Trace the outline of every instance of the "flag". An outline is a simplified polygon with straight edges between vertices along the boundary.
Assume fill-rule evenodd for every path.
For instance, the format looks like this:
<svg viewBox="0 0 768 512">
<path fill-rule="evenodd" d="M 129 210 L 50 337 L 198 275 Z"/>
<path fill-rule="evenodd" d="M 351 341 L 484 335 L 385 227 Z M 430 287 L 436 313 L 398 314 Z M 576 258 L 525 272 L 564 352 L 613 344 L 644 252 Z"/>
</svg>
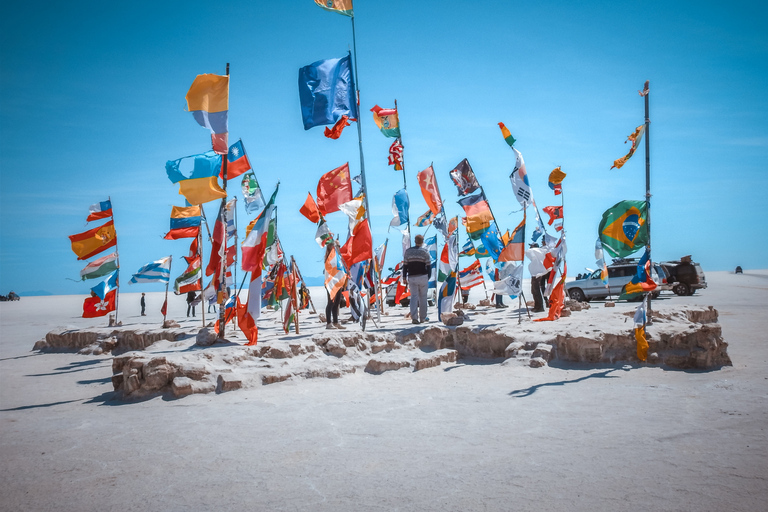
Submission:
<svg viewBox="0 0 768 512">
<path fill-rule="evenodd" d="M 513 147 L 516 140 L 511 134 L 510 132 L 504 124 L 505 123 L 499 122 L 498 124 L 501 130 L 504 139 L 510 147 Z"/>
<path fill-rule="evenodd" d="M 172 258 L 169 256 L 142 266 L 132 277 L 128 284 L 159 282 L 169 283 L 170 270 Z"/>
<path fill-rule="evenodd" d="M 209 261 L 204 274 L 208 277 L 218 270 L 222 257 L 222 246 L 224 246 L 228 229 L 227 228 L 230 218 L 234 219 L 235 198 L 228 202 L 221 204 L 219 210 L 215 223 L 211 241 L 211 251 Z M 230 266 L 225 264 L 225 267 Z"/>
<path fill-rule="evenodd" d="M 330 231 L 325 220 L 321 219 L 316 232 L 315 239 L 318 244 L 323 247 L 333 242 L 333 235 Z"/>
<path fill-rule="evenodd" d="M 190 261 L 187 268 L 174 282 L 174 290 L 177 295 L 189 292 L 190 291 L 201 290 L 201 285 L 200 281 L 202 276 L 202 258 L 198 256 Z"/>
<path fill-rule="evenodd" d="M 80 272 L 81 280 L 93 279 L 104 276 L 119 268 L 118 253 L 113 253 L 102 257 L 87 264 Z"/>
<path fill-rule="evenodd" d="M 311 195 L 311 193 L 308 193 L 308 196 L 303 205 L 299 211 L 303 215 L 309 220 L 314 223 L 318 223 L 321 219 L 319 211 L 317 205 Z"/>
<path fill-rule="evenodd" d="M 647 293 L 656 289 L 657 285 L 652 279 L 650 275 L 650 256 L 647 247 L 645 252 L 637 264 L 636 274 L 632 277 L 631 281 L 625 285 L 619 298 L 621 300 L 628 300 L 641 294 Z"/>
<path fill-rule="evenodd" d="M 85 299 L 83 305 L 83 318 L 91 318 L 103 316 L 112 311 L 115 311 L 117 290 L 113 290 L 107 293 L 104 298 L 99 297 L 94 295 Z"/>
<path fill-rule="evenodd" d="M 548 183 L 549 187 L 553 190 L 555 195 L 560 195 L 562 192 L 562 182 L 566 176 L 566 173 L 562 172 L 559 166 L 551 172 L 549 176 Z"/>
<path fill-rule="evenodd" d="M 498 261 L 502 251 L 505 248 L 498 232 L 498 229 L 495 222 L 490 224 L 488 228 L 482 232 L 481 237 L 482 243 L 494 261 Z"/>
<path fill-rule="evenodd" d="M 467 215 L 465 225 L 469 236 L 472 240 L 476 240 L 480 239 L 485 231 L 489 229 L 493 220 L 493 216 L 488 203 L 483 192 L 482 192 L 462 198 L 458 202 L 462 207 Z"/>
<path fill-rule="evenodd" d="M 252 346 L 257 344 L 258 336 L 258 328 L 254 319 L 248 311 L 248 302 L 245 304 L 241 304 L 239 298 L 236 298 L 236 313 L 238 326 L 245 336 L 248 341 L 245 345 Z M 249 302 L 251 297 L 249 296 Z"/>
<path fill-rule="evenodd" d="M 299 93 L 304 129 L 307 130 L 315 126 L 324 125 L 333 125 L 344 115 L 356 120 L 358 116 L 355 88 L 350 54 L 342 58 L 322 60 L 300 68 L 298 79 Z"/>
<path fill-rule="evenodd" d="M 224 190 L 219 186 L 217 178 L 221 168 L 221 156 L 211 151 L 205 153 L 166 162 L 166 173 L 172 183 L 179 183 L 179 194 L 184 196 L 190 204 L 195 205 L 226 197 Z M 193 159 L 190 170 L 189 159 Z"/>
<path fill-rule="evenodd" d="M 163 237 L 168 240 L 173 240 L 183 238 L 195 238 L 198 236 L 201 223 L 201 218 L 200 205 L 185 207 L 173 206 L 170 218 L 170 231 Z"/>
<path fill-rule="evenodd" d="M 337 168 L 322 175 L 318 183 L 316 196 L 318 209 L 323 216 L 333 212 L 339 211 L 341 204 L 353 200 L 352 187 L 348 163 Z"/>
<path fill-rule="evenodd" d="M 247 311 L 255 322 L 260 318 L 262 302 L 262 278 L 261 269 L 256 272 L 252 272 L 249 286 L 247 306 Z"/>
<path fill-rule="evenodd" d="M 431 210 L 429 210 L 423 214 L 419 216 L 413 226 L 420 227 L 424 227 L 432 224 L 434 219 L 434 215 Z"/>
<path fill-rule="evenodd" d="M 541 209 L 549 215 L 548 225 L 552 225 L 555 220 L 559 219 L 563 219 L 563 206 L 548 206 Z"/>
<path fill-rule="evenodd" d="M 331 129 L 325 126 L 324 132 L 324 136 L 331 139 L 338 139 L 341 135 L 345 127 L 350 126 L 349 119 L 349 115 L 342 115 L 334 125 Z"/>
<path fill-rule="evenodd" d="M 217 154 L 227 154 L 228 114 L 229 76 L 225 75 L 203 74 L 196 77 L 186 95 L 188 110 L 192 113 L 195 120 L 202 126 L 210 129 L 213 149 Z"/>
<path fill-rule="evenodd" d="M 167 312 L 167 298 L 165 299 L 160 311 L 164 318 L 166 316 Z"/>
<path fill-rule="evenodd" d="M 325 274 L 324 285 L 329 294 L 331 299 L 335 298 L 337 293 L 341 290 L 345 283 L 346 274 L 343 269 L 344 268 L 340 256 L 335 247 L 332 246 L 331 251 L 328 253 L 324 263 L 325 269 Z"/>
<path fill-rule="evenodd" d="M 388 240 L 386 238 L 385 242 L 375 249 L 374 254 L 376 262 L 378 266 L 377 272 L 380 273 L 383 268 L 387 248 Z"/>
<path fill-rule="evenodd" d="M 451 313 L 453 306 L 453 300 L 456 290 L 456 271 L 452 270 L 447 277 L 445 281 L 442 285 L 438 297 L 438 317 L 442 320 L 442 315 L 445 313 Z"/>
<path fill-rule="evenodd" d="M 461 251 L 459 252 L 459 256 L 474 256 L 477 252 L 475 248 L 471 239 L 468 239 L 462 247 Z"/>
<path fill-rule="evenodd" d="M 346 16 L 353 17 L 353 9 L 352 0 L 314 0 L 317 5 L 324 9 L 328 11 L 335 12 Z"/>
<path fill-rule="evenodd" d="M 647 360 L 649 345 L 646 338 L 645 328 L 646 324 L 646 299 L 644 299 L 638 307 L 633 319 L 636 344 L 637 358 L 644 362 Z"/>
<path fill-rule="evenodd" d="M 112 217 L 112 209 L 111 200 L 108 200 L 93 204 L 89 208 L 89 214 L 86 220 L 86 222 L 105 218 Z"/>
<path fill-rule="evenodd" d="M 388 165 L 393 165 L 395 170 L 403 170 L 404 163 L 403 156 L 403 148 L 402 144 L 399 139 L 395 139 L 389 148 Z"/>
<path fill-rule="evenodd" d="M 377 125 L 385 137 L 394 138 L 400 138 L 400 134 L 398 113 L 396 108 L 390 109 L 383 109 L 376 104 L 371 110 L 375 124 Z"/>
<path fill-rule="evenodd" d="M 518 226 L 514 230 L 509 241 L 499 255 L 498 261 L 502 262 L 517 261 L 521 261 L 524 259 L 525 251 L 525 235 L 526 215 Z"/>
<path fill-rule="evenodd" d="M 631 142 L 632 144 L 630 149 L 625 156 L 614 161 L 613 165 L 611 169 L 615 168 L 620 169 L 628 160 L 633 155 L 642 139 L 643 133 L 644 135 L 645 125 L 639 125 L 636 129 L 631 135 L 630 134 L 625 142 Z"/>
<path fill-rule="evenodd" d="M 279 182 L 268 203 L 256 219 L 248 226 L 246 238 L 241 245 L 242 267 L 242 271 L 261 272 L 265 252 L 267 245 L 268 228 L 275 208 L 274 204 L 279 187 Z"/>
<path fill-rule="evenodd" d="M 244 199 L 244 205 L 246 212 L 250 214 L 254 213 L 264 206 L 265 204 L 263 196 L 257 180 L 254 173 L 251 172 L 243 176 L 241 187 Z"/>
<path fill-rule="evenodd" d="M 649 81 L 646 81 L 644 85 L 644 87 L 642 91 L 638 91 L 639 95 L 642 97 L 644 97 L 648 95 L 649 91 Z"/>
<path fill-rule="evenodd" d="M 355 228 L 353 232 L 344 245 L 340 249 L 341 256 L 346 264 L 347 269 L 357 262 L 368 260 L 373 257 L 372 241 L 372 237 L 369 225 L 368 219 L 363 219 Z"/>
<path fill-rule="evenodd" d="M 528 203 L 532 200 L 532 194 L 524 161 L 521 153 L 514 148 L 512 148 L 516 158 L 515 166 L 510 176 L 510 180 L 512 184 L 513 191 L 515 196 L 522 207 L 526 208 Z"/>
<path fill-rule="evenodd" d="M 409 198 L 406 189 L 401 189 L 393 195 L 392 206 L 392 210 L 394 217 L 390 222 L 390 226 L 393 227 L 401 226 L 409 223 Z"/>
<path fill-rule="evenodd" d="M 596 239 L 595 252 L 596 264 L 600 270 L 601 268 L 601 273 L 600 277 L 602 282 L 608 287 L 608 275 L 606 263 L 605 263 L 603 247 L 600 238 Z"/>
<path fill-rule="evenodd" d="M 78 256 L 78 260 L 85 260 L 116 245 L 117 241 L 113 220 L 111 220 L 102 225 L 85 232 L 69 236 L 73 252 Z"/>
<path fill-rule="evenodd" d="M 479 261 L 476 261 L 464 269 L 459 272 L 459 279 L 461 290 L 468 290 L 483 283 L 482 269 Z"/>
<path fill-rule="evenodd" d="M 521 293 L 523 273 L 523 264 L 516 265 L 511 263 L 500 262 L 495 266 L 498 270 L 498 279 L 494 279 L 494 286 L 493 293 L 500 295 L 507 295 L 515 297 Z"/>
<path fill-rule="evenodd" d="M 115 270 L 110 274 L 102 281 L 98 283 L 98 284 L 91 288 L 91 293 L 99 298 L 104 299 L 108 293 L 118 288 L 119 284 L 118 277 L 119 270 Z"/>
<path fill-rule="evenodd" d="M 443 207 L 442 200 L 439 191 L 433 167 L 431 164 L 430 166 L 416 175 L 421 189 L 422 194 L 433 215 L 438 215 Z"/>
<path fill-rule="evenodd" d="M 227 155 L 227 180 L 235 178 L 252 169 L 241 140 L 238 140 L 237 142 L 230 146 Z M 222 166 L 219 176 L 220 178 L 224 179 Z"/>
<path fill-rule="evenodd" d="M 437 237 L 436 235 L 424 240 L 424 245 L 429 253 L 431 262 L 430 267 L 430 271 L 428 279 L 428 289 L 436 289 L 437 277 Z"/>
<path fill-rule="evenodd" d="M 625 257 L 639 250 L 648 243 L 646 201 L 626 200 L 618 203 L 604 212 L 598 228 L 598 234 L 604 247 L 613 258 Z"/>
<path fill-rule="evenodd" d="M 194 259 L 200 257 L 199 251 L 198 238 L 194 238 L 190 244 L 189 255 L 183 257 L 188 264 L 191 264 Z"/>
<path fill-rule="evenodd" d="M 559 319 L 564 305 L 565 298 L 564 285 L 566 278 L 567 269 L 564 268 L 563 272 L 559 281 L 552 291 L 549 297 L 549 305 L 548 316 L 543 318 L 534 319 L 534 321 L 554 321 Z"/>
<path fill-rule="evenodd" d="M 480 187 L 473 171 L 467 159 L 463 159 L 450 173 L 450 176 L 457 188 L 459 195 L 466 195 L 472 193 Z"/>
</svg>

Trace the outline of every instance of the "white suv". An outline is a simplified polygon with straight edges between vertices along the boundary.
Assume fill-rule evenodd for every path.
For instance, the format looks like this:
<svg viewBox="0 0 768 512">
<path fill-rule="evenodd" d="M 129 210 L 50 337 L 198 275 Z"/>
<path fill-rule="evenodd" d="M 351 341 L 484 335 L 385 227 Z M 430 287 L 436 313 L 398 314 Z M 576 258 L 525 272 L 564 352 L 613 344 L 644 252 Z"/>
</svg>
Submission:
<svg viewBox="0 0 768 512">
<path fill-rule="evenodd" d="M 610 295 L 618 298 L 624 286 L 629 283 L 637 271 L 637 259 L 624 259 L 615 261 L 607 267 L 608 273 L 608 286 L 600 278 L 601 270 L 596 270 L 586 277 L 566 283 L 566 290 L 570 298 L 582 302 L 586 302 L 593 299 L 605 299 Z M 661 291 L 668 288 L 664 271 L 659 265 L 655 264 L 651 266 L 651 278 L 659 285 L 652 295 L 655 299 Z"/>
</svg>

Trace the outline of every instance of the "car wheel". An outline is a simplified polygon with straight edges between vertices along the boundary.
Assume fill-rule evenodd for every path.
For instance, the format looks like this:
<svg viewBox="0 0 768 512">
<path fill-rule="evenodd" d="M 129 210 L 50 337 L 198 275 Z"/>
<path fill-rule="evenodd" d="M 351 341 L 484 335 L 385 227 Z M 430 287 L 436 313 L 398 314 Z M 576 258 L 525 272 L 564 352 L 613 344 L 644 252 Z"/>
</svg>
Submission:
<svg viewBox="0 0 768 512">
<path fill-rule="evenodd" d="M 569 297 L 573 300 L 580 302 L 585 302 L 587 301 L 585 296 L 582 290 L 578 288 L 574 288 L 570 290 L 569 291 Z"/>
<path fill-rule="evenodd" d="M 673 287 L 672 291 L 676 294 L 681 296 L 685 296 L 690 294 L 690 291 L 688 287 L 685 283 L 676 283 Z"/>
</svg>

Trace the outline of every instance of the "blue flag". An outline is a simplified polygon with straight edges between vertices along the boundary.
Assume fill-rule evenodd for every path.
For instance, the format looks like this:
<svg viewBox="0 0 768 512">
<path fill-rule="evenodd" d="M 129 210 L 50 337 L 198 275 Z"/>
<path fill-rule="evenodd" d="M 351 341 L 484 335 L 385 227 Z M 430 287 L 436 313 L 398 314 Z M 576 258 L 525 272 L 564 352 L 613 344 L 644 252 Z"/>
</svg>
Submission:
<svg viewBox="0 0 768 512">
<path fill-rule="evenodd" d="M 92 288 L 91 287 L 91 291 L 104 301 L 107 294 L 118 287 L 118 276 L 119 270 L 115 270 L 110 274 L 102 281 Z"/>
<path fill-rule="evenodd" d="M 334 125 L 344 114 L 353 119 L 358 119 L 358 113 L 351 61 L 351 55 L 342 58 L 322 60 L 301 68 L 299 72 L 298 83 L 303 122 L 305 130 L 321 125 Z"/>
<path fill-rule="evenodd" d="M 391 227 L 401 226 L 409 223 L 409 198 L 406 189 L 401 189 L 393 196 L 392 205 L 392 210 L 394 217 L 390 223 Z"/>
</svg>

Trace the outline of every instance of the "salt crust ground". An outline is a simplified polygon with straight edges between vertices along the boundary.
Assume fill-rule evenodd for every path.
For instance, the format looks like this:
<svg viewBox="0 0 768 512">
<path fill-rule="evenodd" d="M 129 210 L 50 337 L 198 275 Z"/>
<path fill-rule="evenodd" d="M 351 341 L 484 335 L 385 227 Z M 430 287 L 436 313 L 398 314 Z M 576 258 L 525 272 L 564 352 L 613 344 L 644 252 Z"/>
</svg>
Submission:
<svg viewBox="0 0 768 512">
<path fill-rule="evenodd" d="M 110 357 L 30 353 L 31 345 L 56 325 L 92 326 L 94 321 L 78 318 L 83 297 L 41 297 L 0 304 L 0 510 L 93 510 L 97 509 L 236 510 L 511 510 L 760 510 L 768 499 L 768 443 L 766 437 L 768 371 L 766 344 L 768 271 L 740 275 L 708 273 L 710 288 L 690 298 L 669 297 L 666 301 L 717 307 L 734 366 L 707 372 L 685 372 L 656 367 L 613 365 L 573 365 L 536 369 L 468 360 L 419 373 L 391 372 L 375 377 L 361 372 L 335 380 L 299 381 L 217 395 L 196 395 L 166 403 L 161 396 L 133 404 L 111 400 Z M 158 316 L 137 317 L 138 296 L 123 294 L 123 322 L 158 322 Z M 516 314 L 504 309 L 486 315 L 496 323 L 507 321 L 510 329 L 518 329 Z M 171 303 L 171 317 L 183 319 L 185 305 L 180 297 Z M 163 297 L 148 293 L 149 311 L 158 309 Z M 628 311 L 635 306 L 617 304 Z"/>
</svg>

